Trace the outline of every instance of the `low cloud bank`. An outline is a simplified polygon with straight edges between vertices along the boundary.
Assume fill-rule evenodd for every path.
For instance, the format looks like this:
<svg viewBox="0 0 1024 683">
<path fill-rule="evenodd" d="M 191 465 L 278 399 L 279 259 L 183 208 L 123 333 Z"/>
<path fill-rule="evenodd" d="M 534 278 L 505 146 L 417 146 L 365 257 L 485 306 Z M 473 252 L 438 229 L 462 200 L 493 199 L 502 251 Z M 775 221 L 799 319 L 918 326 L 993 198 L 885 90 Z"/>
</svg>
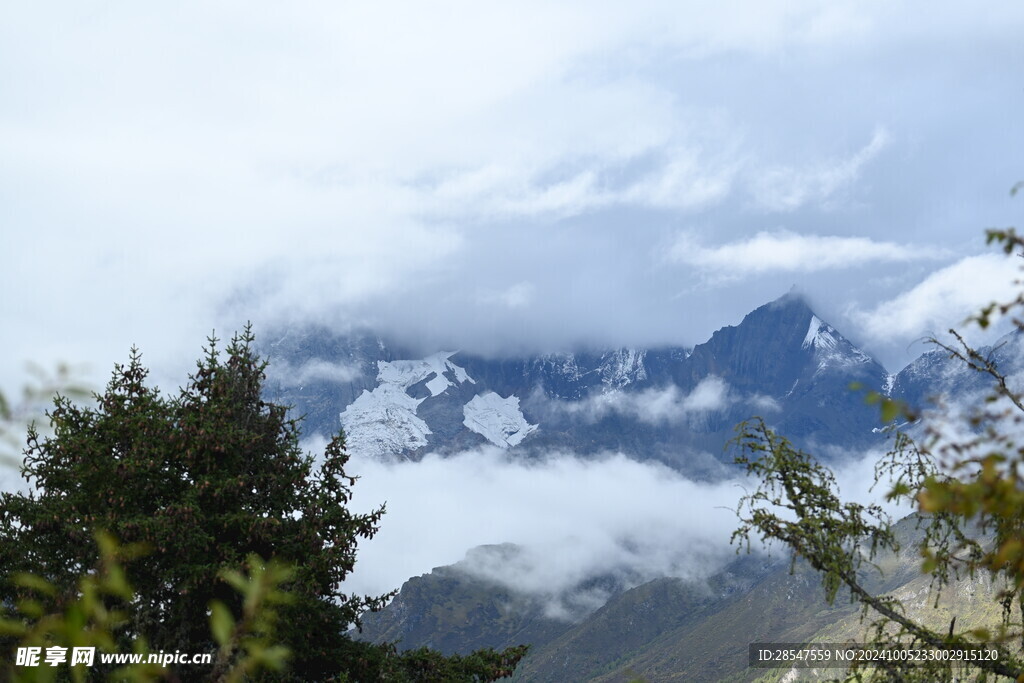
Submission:
<svg viewBox="0 0 1024 683">
<path fill-rule="evenodd" d="M 359 476 L 352 505 L 363 512 L 386 501 L 387 510 L 377 537 L 361 542 L 355 571 L 345 583 L 345 591 L 375 595 L 400 587 L 407 579 L 456 562 L 466 572 L 545 603 L 548 617 L 575 619 L 601 606 L 610 595 L 609 584 L 627 588 L 664 575 L 699 580 L 723 568 L 736 554 L 729 537 L 738 524 L 734 510 L 743 493 L 754 489 L 755 482 L 736 480 L 708 484 L 691 481 L 661 463 L 634 461 L 618 453 L 591 460 L 560 452 L 541 459 L 513 459 L 497 448 L 465 452 L 446 458 L 430 455 L 418 462 L 385 463 L 355 456 L 349 469 Z M 834 472 L 844 501 L 881 502 L 888 488 L 884 483 L 870 490 L 881 450 L 865 454 L 849 454 Z M 884 506 L 895 520 L 910 512 L 910 507 L 888 504 Z M 515 544 L 516 548 L 502 547 L 467 552 L 481 545 Z M 769 549 L 777 557 L 785 557 L 785 548 Z"/>
<path fill-rule="evenodd" d="M 828 235 L 804 235 L 782 230 L 774 232 L 760 232 L 751 237 L 714 247 L 704 246 L 692 232 L 680 233 L 667 255 L 670 261 L 691 266 L 725 281 L 739 280 L 770 272 L 812 272 L 840 268 L 849 268 L 884 262 L 906 262 L 941 259 L 949 254 L 945 251 L 931 247 L 907 245 L 861 237 L 847 237 Z"/>
<path fill-rule="evenodd" d="M 630 586 L 660 576 L 701 578 L 718 569 L 734 556 L 728 539 L 737 522 L 731 509 L 743 492 L 733 483 L 701 484 L 690 481 L 661 464 L 637 462 L 619 454 L 588 461 L 569 454 L 555 454 L 541 460 L 513 460 L 499 449 L 484 449 L 445 458 L 429 455 L 421 461 L 389 464 L 355 458 L 351 469 L 361 477 L 356 486 L 353 504 L 365 510 L 387 500 L 387 511 L 378 536 L 361 544 L 356 570 L 344 586 L 349 591 L 374 594 L 397 588 L 410 577 L 462 560 L 471 547 L 511 542 L 521 548 L 510 562 L 493 562 L 490 553 L 476 553 L 464 566 L 472 573 L 525 594 L 559 599 L 590 578 L 612 576 Z M 550 613 L 556 615 L 575 606 L 553 604 Z"/>
<path fill-rule="evenodd" d="M 650 388 L 636 392 L 612 391 L 594 395 L 580 401 L 541 401 L 535 396 L 532 402 L 541 404 L 543 409 L 589 422 L 596 422 L 612 414 L 626 416 L 654 425 L 684 420 L 694 415 L 724 410 L 733 402 L 743 401 L 763 412 L 774 412 L 780 409 L 778 403 L 770 397 L 754 394 L 744 399 L 737 397 L 726 381 L 716 376 L 708 376 L 702 380 L 687 394 L 674 385 Z"/>
<path fill-rule="evenodd" d="M 361 375 L 359 368 L 319 359 L 314 359 L 299 365 L 293 365 L 284 360 L 276 360 L 267 367 L 267 380 L 273 382 L 279 382 L 282 387 L 301 387 L 310 382 L 335 382 L 342 383 L 349 382 Z"/>
</svg>

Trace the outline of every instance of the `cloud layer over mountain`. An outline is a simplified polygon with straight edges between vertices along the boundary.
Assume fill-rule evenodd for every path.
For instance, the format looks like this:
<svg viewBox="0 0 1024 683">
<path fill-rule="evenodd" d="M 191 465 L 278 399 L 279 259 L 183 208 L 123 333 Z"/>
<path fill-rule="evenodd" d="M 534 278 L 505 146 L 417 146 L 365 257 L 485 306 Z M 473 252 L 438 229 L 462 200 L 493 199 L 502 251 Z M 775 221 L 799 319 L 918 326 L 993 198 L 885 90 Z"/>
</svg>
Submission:
<svg viewBox="0 0 1024 683">
<path fill-rule="evenodd" d="M 581 594 L 573 591 L 582 580 L 609 574 L 634 585 L 659 576 L 705 577 L 733 558 L 737 549 L 728 542 L 738 522 L 734 511 L 741 496 L 753 486 L 741 477 L 715 484 L 697 483 L 656 462 L 641 463 L 614 453 L 599 459 L 582 459 L 566 453 L 553 453 L 539 460 L 512 460 L 499 449 L 483 449 L 445 458 L 428 456 L 419 462 L 388 463 L 355 457 L 352 468 L 360 477 L 355 486 L 354 507 L 366 511 L 386 501 L 387 509 L 378 536 L 361 544 L 356 571 L 345 584 L 346 590 L 373 594 L 395 589 L 410 577 L 462 560 L 471 547 L 512 542 L 523 549 L 511 561 L 497 562 L 488 554 L 476 554 L 468 565 L 472 573 L 531 596 L 549 600 L 549 615 L 571 618 L 602 603 L 600 591 Z M 886 490 L 869 491 L 877 453 L 852 458 L 836 472 L 841 492 L 849 501 L 881 500 Z"/>
<path fill-rule="evenodd" d="M 93 362 L 101 376 L 135 342 L 174 383 L 211 329 L 229 331 L 251 318 L 259 331 L 285 321 L 311 318 L 337 325 L 369 323 L 427 345 L 443 342 L 477 350 L 595 344 L 691 343 L 797 283 L 836 325 L 863 318 L 864 344 L 894 366 L 907 359 L 906 345 L 928 328 L 960 321 L 933 308 L 934 277 L 976 269 L 982 227 L 1007 224 L 1017 212 L 1006 191 L 1020 176 L 1014 151 L 1024 142 L 1017 120 L 1024 11 L 1012 2 L 986 8 L 871 2 L 737 2 L 720 6 L 648 0 L 638 3 L 521 3 L 506 7 L 459 2 L 361 7 L 318 2 L 287 8 L 269 3 L 188 2 L 174 6 L 8 4 L 0 13 L 0 86 L 9 105 L 0 114 L 0 190 L 4 212 L 0 312 L 9 334 L 0 381 L 16 386 L 23 360 Z M 955 287 L 966 309 L 993 295 L 992 288 Z M 983 274 L 995 283 L 1005 268 Z"/>
</svg>

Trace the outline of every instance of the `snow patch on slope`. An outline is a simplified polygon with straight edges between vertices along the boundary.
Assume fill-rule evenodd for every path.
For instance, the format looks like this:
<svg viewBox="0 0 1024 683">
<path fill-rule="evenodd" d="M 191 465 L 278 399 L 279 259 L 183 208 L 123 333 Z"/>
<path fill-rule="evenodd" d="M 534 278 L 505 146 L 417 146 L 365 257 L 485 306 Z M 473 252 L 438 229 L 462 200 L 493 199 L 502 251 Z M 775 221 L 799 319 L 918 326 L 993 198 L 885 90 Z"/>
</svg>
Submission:
<svg viewBox="0 0 1024 683">
<path fill-rule="evenodd" d="M 451 362 L 449 358 L 455 352 L 441 352 L 420 360 L 398 360 L 390 362 L 378 361 L 378 383 L 401 386 L 404 390 L 430 377 L 426 385 L 432 396 L 438 396 L 457 382 L 475 382 L 464 369 Z M 445 373 L 451 371 L 454 381 L 446 377 Z"/>
<path fill-rule="evenodd" d="M 416 408 L 423 399 L 416 399 L 407 394 L 404 387 L 394 383 L 383 383 L 372 391 L 364 391 L 340 416 L 350 450 L 374 457 L 383 458 L 424 447 L 427 443 L 427 436 L 432 433 L 426 423 L 416 415 Z"/>
<path fill-rule="evenodd" d="M 532 425 L 527 422 L 519 406 L 519 398 L 515 396 L 504 398 L 492 392 L 473 397 L 464 407 L 464 425 L 470 430 L 483 436 L 492 443 L 503 448 L 508 448 L 519 444 L 524 438 L 537 429 L 538 425 Z"/>
<path fill-rule="evenodd" d="M 425 421 L 415 414 L 422 400 L 410 396 L 407 391 L 412 386 L 428 379 L 426 386 L 432 397 L 440 395 L 456 382 L 475 382 L 464 369 L 447 360 L 455 352 L 442 352 L 420 360 L 378 361 L 378 386 L 371 391 L 366 390 L 339 415 L 351 450 L 381 458 L 417 450 L 427 445 L 427 436 L 432 433 Z M 445 372 L 450 372 L 453 379 L 447 377 Z"/>
<path fill-rule="evenodd" d="M 646 355 L 646 351 L 635 349 L 624 348 L 605 354 L 599 370 L 603 384 L 614 389 L 618 389 L 635 382 L 644 381 L 647 377 L 646 369 L 643 362 Z"/>
<path fill-rule="evenodd" d="M 841 367 L 870 362 L 871 358 L 844 338 L 830 325 L 819 319 L 816 315 L 812 315 L 807 332 L 801 345 L 801 349 L 809 349 L 813 351 L 818 361 L 817 373 L 831 367 Z"/>
<path fill-rule="evenodd" d="M 801 346 L 803 350 L 811 347 L 822 350 L 834 349 L 837 344 L 837 340 L 831 333 L 835 331 L 828 325 L 819 319 L 816 315 L 812 315 L 808 329 Z"/>
</svg>

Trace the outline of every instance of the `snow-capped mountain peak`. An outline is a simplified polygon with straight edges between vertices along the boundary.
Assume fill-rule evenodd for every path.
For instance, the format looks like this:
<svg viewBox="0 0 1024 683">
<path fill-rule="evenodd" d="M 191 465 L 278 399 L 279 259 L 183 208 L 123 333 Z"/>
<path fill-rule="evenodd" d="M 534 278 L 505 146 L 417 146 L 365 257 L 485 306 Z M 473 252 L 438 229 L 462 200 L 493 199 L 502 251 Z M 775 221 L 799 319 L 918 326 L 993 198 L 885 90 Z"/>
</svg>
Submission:
<svg viewBox="0 0 1024 683">
<path fill-rule="evenodd" d="M 526 453 L 559 449 L 591 454 L 616 450 L 644 459 L 655 457 L 678 468 L 708 476 L 720 470 L 714 461 L 737 423 L 758 412 L 771 411 L 775 427 L 794 438 L 852 446 L 869 444 L 878 415 L 848 388 L 855 381 L 879 391 L 894 382 L 887 372 L 814 312 L 800 295 L 790 294 L 755 309 L 734 326 L 723 327 L 698 346 L 561 350 L 541 355 L 491 357 L 465 352 L 442 352 L 420 357 L 386 343 L 372 333 L 344 336 L 324 331 L 291 336 L 274 347 L 283 367 L 302 368 L 340 363 L 352 370 L 339 380 L 338 373 L 308 373 L 313 379 L 301 386 L 281 380 L 276 388 L 282 401 L 296 406 L 297 413 L 313 416 L 303 426 L 326 435 L 343 426 L 352 452 L 379 458 L 418 458 L 432 452 L 443 454 L 476 448 L 486 443 Z M 710 376 L 721 382 L 721 410 L 690 411 L 685 403 Z M 605 396 L 631 407 L 627 410 L 607 407 Z"/>
</svg>

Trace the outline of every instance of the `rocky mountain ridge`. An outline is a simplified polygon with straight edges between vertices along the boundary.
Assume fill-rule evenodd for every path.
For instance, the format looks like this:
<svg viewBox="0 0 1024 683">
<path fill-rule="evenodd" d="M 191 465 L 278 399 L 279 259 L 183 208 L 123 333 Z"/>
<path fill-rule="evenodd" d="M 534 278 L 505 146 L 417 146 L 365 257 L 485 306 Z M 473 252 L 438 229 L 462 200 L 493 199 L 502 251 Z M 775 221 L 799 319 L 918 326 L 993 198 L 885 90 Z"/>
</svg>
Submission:
<svg viewBox="0 0 1024 683">
<path fill-rule="evenodd" d="M 489 358 L 462 352 L 445 351 L 411 359 L 396 346 L 366 331 L 342 336 L 320 327 L 286 334 L 265 349 L 274 369 L 268 383 L 273 399 L 288 403 L 306 417 L 304 431 L 328 434 L 344 427 L 351 451 L 386 459 L 418 459 L 428 452 L 447 453 L 489 445 L 522 453 L 524 457 L 551 449 L 586 454 L 617 450 L 638 459 L 658 459 L 691 476 L 713 477 L 720 473 L 724 447 L 736 423 L 758 414 L 799 443 L 851 449 L 877 442 L 877 413 L 848 387 L 853 381 L 875 390 L 901 385 L 878 363 L 816 314 L 799 295 L 788 294 L 751 312 L 738 325 L 724 327 L 698 346 L 565 352 L 523 357 Z"/>
<path fill-rule="evenodd" d="M 271 367 L 285 368 L 270 377 L 272 393 L 307 416 L 306 429 L 326 433 L 345 427 L 351 451 L 388 459 L 418 459 L 424 455 L 493 446 L 523 459 L 554 450 L 585 456 L 616 450 L 638 460 L 660 460 L 693 479 L 713 479 L 731 475 L 723 447 L 738 422 L 757 414 L 797 444 L 834 461 L 883 443 L 877 409 L 864 403 L 863 394 L 849 389 L 853 382 L 920 407 L 937 394 L 967 401 L 985 391 L 990 379 L 936 347 L 893 375 L 816 314 L 801 297 L 790 294 L 756 309 L 735 326 L 724 327 L 693 348 L 619 349 L 498 358 L 443 351 L 418 359 L 370 333 L 340 336 L 323 329 L 289 334 L 270 345 Z M 573 593 L 591 601 L 591 607 L 570 619 L 551 615 L 550 599 L 527 596 L 474 574 L 462 563 L 408 580 L 394 602 L 380 614 L 367 616 L 364 638 L 397 641 L 403 649 L 427 645 L 451 653 L 530 642 L 535 646 L 516 674 L 520 680 L 662 680 L 777 679 L 781 672 L 746 670 L 744 645 L 755 640 L 798 641 L 823 633 L 855 637 L 857 610 L 846 603 L 824 608 L 818 577 L 804 568 L 791 575 L 786 567 L 756 558 L 741 558 L 709 578 L 690 581 L 671 578 L 637 581 L 617 575 L 585 576 Z M 1015 331 L 979 353 L 1017 381 L 1024 368 L 1024 339 Z M 889 562 L 892 570 L 878 586 L 917 595 L 917 557 Z M 494 546 L 470 551 L 467 562 L 477 553 L 515 554 L 514 547 Z M 957 603 L 950 609 L 975 610 L 975 606 Z"/>
<path fill-rule="evenodd" d="M 869 622 L 861 621 L 861 608 L 842 591 L 831 605 L 827 603 L 819 574 L 798 560 L 794 565 L 785 556 L 742 555 L 706 579 L 659 578 L 616 593 L 601 607 L 575 623 L 546 616 L 535 604 L 524 608 L 524 598 L 473 576 L 458 565 L 440 568 L 406 583 L 395 601 L 379 614 L 367 615 L 361 637 L 377 642 L 389 640 L 404 650 L 426 644 L 452 653 L 472 650 L 459 646 L 466 631 L 472 635 L 473 647 L 502 647 L 531 642 L 531 650 L 517 669 L 514 680 L 541 682 L 588 681 L 762 681 L 831 680 L 843 673 L 839 669 L 801 670 L 749 668 L 748 645 L 757 642 L 864 642 Z M 875 559 L 880 571 L 866 568 L 861 579 L 870 591 L 893 595 L 922 622 L 940 630 L 956 614 L 958 626 L 973 627 L 998 623 L 1000 612 L 993 584 L 982 576 L 957 578 L 936 600 L 927 576 L 921 575 L 919 554 L 914 550 L 923 532 L 915 515 L 902 520 L 894 527 L 905 553 L 885 553 Z"/>
</svg>

